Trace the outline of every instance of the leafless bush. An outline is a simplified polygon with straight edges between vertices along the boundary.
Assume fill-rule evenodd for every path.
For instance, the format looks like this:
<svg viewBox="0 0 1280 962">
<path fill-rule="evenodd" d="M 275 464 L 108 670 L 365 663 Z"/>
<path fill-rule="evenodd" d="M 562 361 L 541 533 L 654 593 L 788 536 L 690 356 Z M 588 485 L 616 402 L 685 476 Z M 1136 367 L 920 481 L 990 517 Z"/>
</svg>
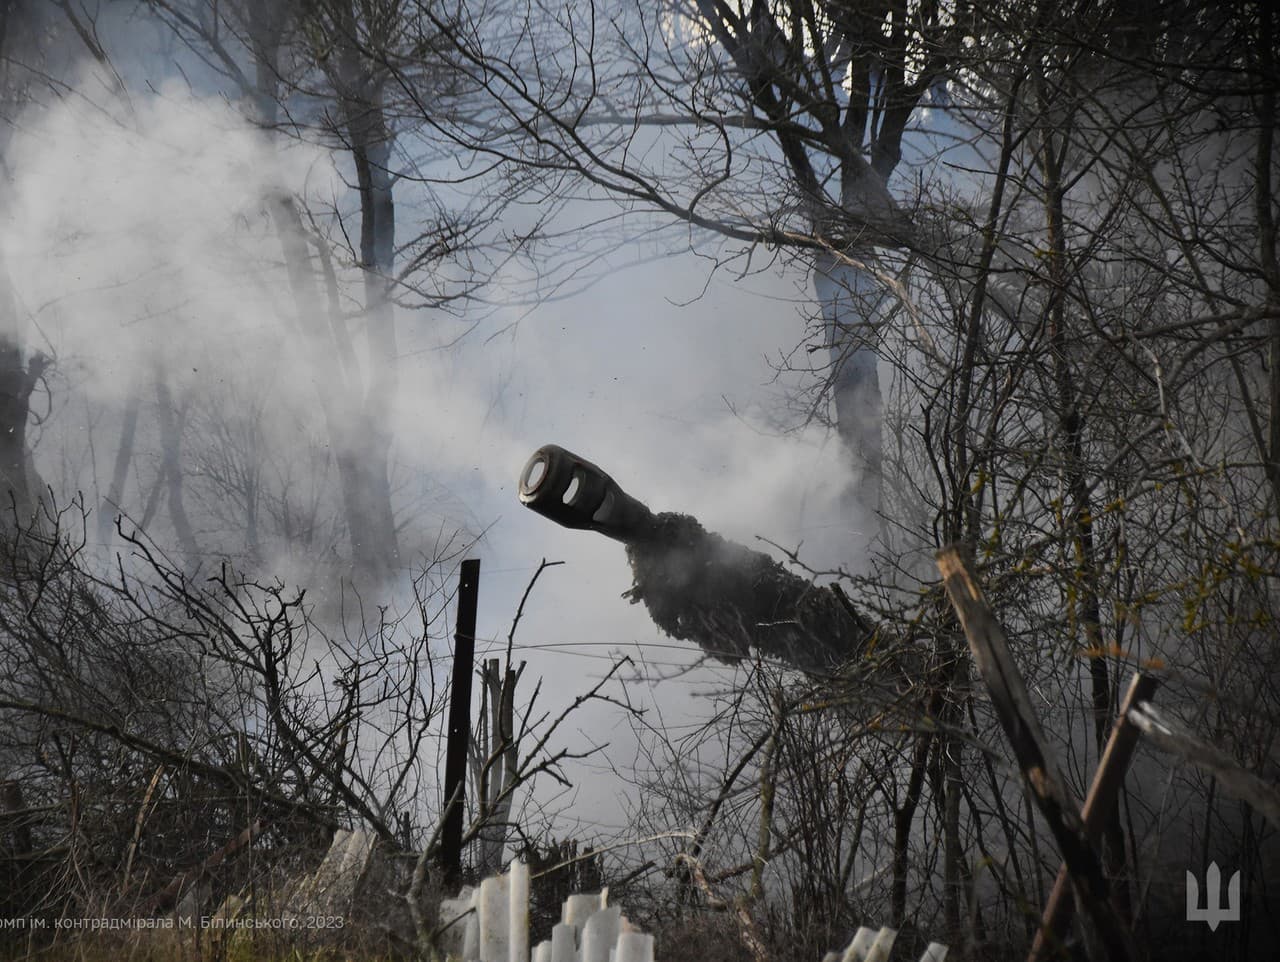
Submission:
<svg viewBox="0 0 1280 962">
<path fill-rule="evenodd" d="M 321 845 L 338 824 L 358 819 L 394 848 L 409 847 L 419 832 L 416 796 L 428 787 L 422 749 L 441 709 L 429 629 L 439 597 L 418 597 L 419 626 L 384 618 L 359 637 L 331 638 L 312 622 L 302 591 L 242 580 L 227 566 L 203 584 L 193 584 L 142 537 L 122 531 L 130 550 L 110 573 L 95 570 L 85 548 L 85 516 L 79 504 L 50 508 L 5 544 L 0 587 L 0 714 L 3 718 L 0 752 L 6 777 L 7 873 L 26 884 L 13 889 L 11 913 L 47 917 L 164 911 L 200 882 L 213 899 L 244 884 L 249 874 Z"/>
<path fill-rule="evenodd" d="M 13 918 L 136 918 L 166 913 L 210 914 L 230 896 L 252 899 L 254 912 L 283 906 L 291 880 L 314 867 L 336 827 L 360 827 L 375 835 L 384 865 L 412 855 L 374 884 L 377 917 L 406 891 L 420 905 L 439 886 L 429 867 L 438 839 L 439 791 L 435 770 L 444 700 L 436 647 L 448 597 L 446 572 L 455 555 L 444 552 L 417 582 L 409 618 L 362 614 L 360 634 L 326 633 L 301 592 L 242 578 L 228 565 L 198 585 L 138 533 L 119 531 L 129 550 L 110 571 L 97 570 L 85 548 L 85 513 L 79 503 L 56 509 L 46 500 L 35 523 L 16 527 L 0 567 L 0 749 L 5 789 L 3 871 L 14 883 L 6 909 Z M 511 767 L 499 794 L 472 808 L 464 843 L 485 837 L 487 823 L 511 807 L 502 803 L 541 773 L 565 781 L 557 768 L 571 753 L 553 746 L 555 731 L 572 711 L 538 713 L 536 690 L 512 715 L 509 731 L 489 747 Z M 613 672 L 574 703 L 597 697 Z M 522 835 L 505 823 L 487 830 Z"/>
</svg>

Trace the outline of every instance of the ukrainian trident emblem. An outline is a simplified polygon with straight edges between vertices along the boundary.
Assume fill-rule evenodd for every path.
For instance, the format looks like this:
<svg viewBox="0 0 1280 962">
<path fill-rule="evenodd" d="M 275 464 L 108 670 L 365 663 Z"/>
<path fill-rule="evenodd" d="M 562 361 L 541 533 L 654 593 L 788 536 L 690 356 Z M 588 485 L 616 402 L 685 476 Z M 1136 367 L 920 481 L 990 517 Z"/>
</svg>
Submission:
<svg viewBox="0 0 1280 962">
<path fill-rule="evenodd" d="M 1240 921 L 1240 870 L 1236 871 L 1228 880 L 1227 901 L 1225 908 L 1220 902 L 1221 874 L 1216 862 L 1211 862 L 1205 873 L 1205 908 L 1199 908 L 1199 884 L 1191 871 L 1186 872 L 1186 917 L 1188 921 L 1202 921 L 1208 924 L 1214 932 L 1222 921 Z"/>
</svg>

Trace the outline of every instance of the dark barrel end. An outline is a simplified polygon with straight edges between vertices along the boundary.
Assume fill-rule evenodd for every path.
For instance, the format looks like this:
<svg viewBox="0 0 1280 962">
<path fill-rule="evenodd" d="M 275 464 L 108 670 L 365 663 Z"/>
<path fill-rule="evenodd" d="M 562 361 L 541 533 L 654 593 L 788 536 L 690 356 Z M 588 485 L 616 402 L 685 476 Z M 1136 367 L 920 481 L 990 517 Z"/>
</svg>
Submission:
<svg viewBox="0 0 1280 962">
<path fill-rule="evenodd" d="M 566 527 L 591 530 L 623 542 L 642 541 L 653 527 L 654 517 L 645 505 L 625 493 L 611 477 L 596 465 L 556 445 L 544 445 L 532 455 L 519 476 L 519 499 L 530 509 Z"/>
</svg>

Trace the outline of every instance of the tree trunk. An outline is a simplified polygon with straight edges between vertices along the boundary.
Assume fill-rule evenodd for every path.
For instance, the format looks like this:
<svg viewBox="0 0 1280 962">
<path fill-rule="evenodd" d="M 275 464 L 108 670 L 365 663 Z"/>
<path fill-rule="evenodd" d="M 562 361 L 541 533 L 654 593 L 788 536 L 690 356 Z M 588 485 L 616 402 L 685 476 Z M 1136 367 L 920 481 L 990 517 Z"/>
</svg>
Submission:
<svg viewBox="0 0 1280 962">
<path fill-rule="evenodd" d="M 361 537 L 351 543 L 358 564 L 381 579 L 393 576 L 401 561 L 391 498 L 389 472 L 392 410 L 398 389 L 398 348 L 394 304 L 391 298 L 394 266 L 395 220 L 392 178 L 389 166 L 393 136 L 385 121 L 380 89 L 363 90 L 343 96 L 350 148 L 355 163 L 361 206 L 360 266 L 363 272 L 365 295 L 365 325 L 369 378 L 361 405 L 361 431 L 352 448 L 353 469 L 362 474 L 360 490 Z"/>
<path fill-rule="evenodd" d="M 863 511 L 878 512 L 881 505 L 882 467 L 882 397 L 877 368 L 878 334 L 874 324 L 887 296 L 878 281 L 868 272 L 832 255 L 823 255 L 818 258 L 813 275 L 815 292 L 822 310 L 825 338 L 830 357 L 830 396 L 834 402 L 837 433 L 854 456 L 857 475 L 855 498 Z"/>
<path fill-rule="evenodd" d="M 30 409 L 30 395 L 43 374 L 47 360 L 39 353 L 24 361 L 21 345 L 20 324 L 6 266 L 0 253 L 0 532 L 10 536 L 32 524 L 40 486 L 27 445 L 26 432 Z"/>
<path fill-rule="evenodd" d="M 32 501 L 27 474 L 26 430 L 29 398 L 28 373 L 17 340 L 9 329 L 0 332 L 0 513 L 4 530 L 9 531 L 23 527 L 29 519 Z M 0 311 L 5 311 L 7 304 Z"/>
<path fill-rule="evenodd" d="M 395 316 L 389 293 L 394 257 L 394 210 L 391 176 L 387 168 L 392 141 L 380 108 L 344 96 L 343 113 L 347 118 L 361 201 L 361 266 L 365 275 L 368 388 L 362 386 L 356 374 L 361 368 L 354 357 L 339 358 L 336 352 L 350 349 L 350 343 L 337 344 L 331 336 L 313 270 L 303 221 L 293 200 L 281 192 L 269 205 L 278 232 L 304 346 L 315 375 L 322 413 L 335 452 L 353 574 L 376 583 L 393 576 L 401 562 L 392 506 L 388 463 L 392 437 L 390 429 L 391 407 L 397 389 Z M 283 19 L 264 14 L 250 20 L 256 62 L 255 96 L 260 122 L 268 129 L 274 128 L 279 115 L 277 62 Z"/>
<path fill-rule="evenodd" d="M 488 746 L 479 760 L 481 765 L 480 796 L 484 805 L 483 815 L 489 824 L 481 831 L 478 871 L 481 877 L 500 872 L 503 852 L 508 838 L 513 797 L 511 789 L 516 777 L 518 765 L 518 749 L 514 736 L 514 694 L 518 673 L 510 668 L 503 673 L 498 659 L 489 659 L 482 672 L 486 706 L 489 711 Z"/>
<path fill-rule="evenodd" d="M 962 773 L 963 741 L 955 737 L 948 736 L 938 739 L 938 749 L 943 757 L 940 761 L 943 791 L 943 879 L 944 927 L 949 944 L 960 945 L 963 941 L 961 908 L 965 903 L 965 854 L 960 833 L 960 810 Z"/>
<path fill-rule="evenodd" d="M 134 449 L 139 410 L 139 397 L 132 393 L 126 404 L 119 443 L 113 465 L 113 470 L 109 488 L 98 510 L 98 537 L 100 550 L 105 557 L 110 557 L 113 538 L 114 520 L 121 512 L 123 493 Z"/>
<path fill-rule="evenodd" d="M 171 521 L 185 560 L 185 570 L 189 575 L 199 567 L 200 553 L 189 518 L 185 510 L 181 456 L 182 423 L 185 418 L 185 410 L 178 411 L 162 370 L 157 366 L 155 377 L 163 472 L 167 488 L 167 504 Z"/>
<path fill-rule="evenodd" d="M 1076 561 L 1074 576 L 1078 588 L 1080 623 L 1088 655 L 1095 748 L 1100 761 L 1111 722 L 1112 683 L 1102 636 L 1101 609 L 1096 551 L 1093 533 L 1091 487 L 1085 475 L 1084 446 L 1085 420 L 1069 355 L 1066 303 L 1068 264 L 1063 203 L 1065 198 L 1061 165 L 1062 150 L 1051 132 L 1046 134 L 1041 154 L 1047 204 L 1048 261 L 1050 294 L 1047 309 L 1051 359 L 1056 384 L 1058 412 L 1068 494 L 1071 549 Z M 1129 890 L 1125 875 L 1128 862 L 1123 827 L 1118 806 L 1114 807 L 1104 827 L 1104 859 L 1108 873 L 1116 882 L 1112 896 L 1123 918 L 1131 917 Z"/>
<path fill-rule="evenodd" d="M 909 856 L 913 822 L 921 797 L 933 735 L 927 732 L 916 734 L 912 762 L 905 797 L 901 806 L 894 810 L 894 832 L 892 862 L 891 903 L 891 924 L 900 930 L 905 922 L 907 894 L 907 878 L 910 865 Z"/>
<path fill-rule="evenodd" d="M 1268 375 L 1268 422 L 1267 440 L 1259 444 L 1259 454 L 1265 462 L 1275 510 L 1280 514 L 1280 257 L 1277 252 L 1277 228 L 1273 211 L 1276 198 L 1273 182 L 1275 171 L 1274 145 L 1277 108 L 1276 90 L 1270 85 L 1263 85 L 1253 104 L 1258 119 L 1254 166 L 1255 184 L 1254 199 L 1258 229 L 1260 269 L 1266 285 L 1266 302 L 1272 313 L 1268 323 L 1268 341 L 1270 368 Z M 1266 75 L 1275 76 L 1273 19 L 1263 4 L 1259 9 L 1259 36 L 1256 45 L 1257 56 Z"/>
</svg>

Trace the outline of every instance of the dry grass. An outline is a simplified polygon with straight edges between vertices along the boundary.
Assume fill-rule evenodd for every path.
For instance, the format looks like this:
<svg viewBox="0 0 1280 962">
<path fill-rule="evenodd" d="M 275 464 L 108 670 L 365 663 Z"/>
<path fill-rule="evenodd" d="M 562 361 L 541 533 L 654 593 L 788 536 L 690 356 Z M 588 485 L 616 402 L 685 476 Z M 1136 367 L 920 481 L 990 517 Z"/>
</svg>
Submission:
<svg viewBox="0 0 1280 962">
<path fill-rule="evenodd" d="M 156 962 L 392 962 L 395 956 L 355 944 L 340 946 L 311 944 L 305 939 L 294 939 L 278 933 L 266 933 L 194 931 L 159 931 L 142 933 L 82 935 L 78 938 L 38 948 L 12 947 L 0 955 L 7 962 Z"/>
</svg>

